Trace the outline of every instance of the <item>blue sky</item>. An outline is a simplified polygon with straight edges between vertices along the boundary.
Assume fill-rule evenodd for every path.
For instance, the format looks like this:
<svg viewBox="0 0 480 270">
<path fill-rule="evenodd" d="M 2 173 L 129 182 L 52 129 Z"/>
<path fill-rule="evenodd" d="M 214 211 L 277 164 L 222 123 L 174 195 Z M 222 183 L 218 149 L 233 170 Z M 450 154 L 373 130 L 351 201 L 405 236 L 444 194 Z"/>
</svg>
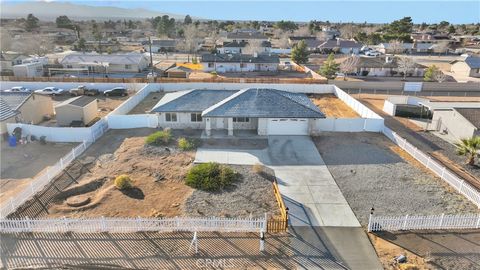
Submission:
<svg viewBox="0 0 480 270">
<path fill-rule="evenodd" d="M 323 20 L 329 20 L 333 22 L 369 22 L 378 23 L 387 22 L 407 16 L 411 16 L 415 23 L 427 22 L 434 23 L 444 20 L 454 23 L 475 23 L 480 22 L 480 0 L 460 1 L 436 1 L 432 0 L 422 1 L 404 0 L 390 1 L 386 0 L 382 1 L 339 0 L 335 1 L 275 1 L 271 0 L 263 1 L 254 1 L 250 0 L 244 1 L 233 0 L 215 1 L 185 0 L 165 1 L 92 1 L 72 0 L 71 2 L 101 6 L 114 6 L 128 8 L 142 8 L 180 14 L 188 14 L 202 18 L 215 19 L 258 20 L 292 20 L 296 21 Z"/>
</svg>

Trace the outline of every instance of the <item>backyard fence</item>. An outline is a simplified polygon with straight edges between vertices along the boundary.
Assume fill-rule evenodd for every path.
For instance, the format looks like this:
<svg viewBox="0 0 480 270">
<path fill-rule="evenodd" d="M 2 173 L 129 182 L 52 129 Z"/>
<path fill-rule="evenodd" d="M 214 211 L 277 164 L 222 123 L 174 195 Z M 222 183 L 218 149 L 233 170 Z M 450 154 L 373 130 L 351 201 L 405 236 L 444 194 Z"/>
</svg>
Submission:
<svg viewBox="0 0 480 270">
<path fill-rule="evenodd" d="M 112 233 L 129 233 L 145 231 L 166 232 L 184 231 L 195 232 L 261 232 L 265 229 L 266 223 L 266 218 L 230 218 L 208 217 L 185 217 L 163 218 L 106 218 L 102 217 L 98 218 L 72 219 L 70 218 L 50 219 L 4 219 L 0 220 L 0 232 L 5 233 L 17 233 L 32 232 L 53 233 L 64 232 L 87 233 L 109 232 Z"/>
<path fill-rule="evenodd" d="M 79 145 L 71 150 L 68 154 L 61 158 L 57 163 L 52 166 L 48 167 L 45 171 L 36 176 L 24 190 L 18 194 L 12 197 L 6 202 L 5 201 L 3 205 L 0 209 L 0 216 L 5 217 L 12 213 L 19 207 L 32 198 L 54 179 L 59 173 L 63 170 L 76 158 L 84 152 L 91 143 L 92 142 L 85 141 Z"/>
<path fill-rule="evenodd" d="M 472 202 L 478 207 L 480 208 L 480 192 L 477 190 L 464 180 L 460 178 L 453 173 L 448 169 L 420 150 L 414 146 L 405 139 L 399 136 L 398 134 L 387 127 L 384 127 L 382 133 L 401 148 L 407 152 L 418 161 L 445 181 Z"/>
<path fill-rule="evenodd" d="M 414 216 L 407 215 L 403 216 L 379 216 L 371 215 L 369 220 L 368 227 L 368 232 L 377 231 L 388 231 L 411 230 L 426 230 L 430 229 L 434 230 L 441 229 L 480 229 L 480 214 L 450 215 L 440 214 L 442 215 Z"/>
</svg>

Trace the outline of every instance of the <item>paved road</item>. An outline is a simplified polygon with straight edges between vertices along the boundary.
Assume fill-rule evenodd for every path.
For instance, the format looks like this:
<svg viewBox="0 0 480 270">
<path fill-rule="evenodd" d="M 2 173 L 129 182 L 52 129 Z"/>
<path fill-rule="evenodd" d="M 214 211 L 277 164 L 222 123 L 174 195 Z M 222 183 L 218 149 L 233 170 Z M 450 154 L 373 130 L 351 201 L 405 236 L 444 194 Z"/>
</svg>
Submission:
<svg viewBox="0 0 480 270">
<path fill-rule="evenodd" d="M 301 239 L 322 250 L 334 258 L 335 263 L 344 266 L 348 269 L 382 269 L 375 252 L 366 235 L 327 168 L 310 137 L 306 136 L 269 136 L 268 149 L 256 150 L 245 150 L 213 149 L 201 148 L 197 150 L 196 162 L 204 162 L 213 161 L 227 164 L 250 165 L 260 162 L 274 170 L 279 183 L 280 191 L 285 202 L 290 211 L 290 233 L 297 239 Z M 315 269 L 328 268 L 331 263 L 324 261 L 320 266 L 299 264 L 300 268 Z"/>
</svg>

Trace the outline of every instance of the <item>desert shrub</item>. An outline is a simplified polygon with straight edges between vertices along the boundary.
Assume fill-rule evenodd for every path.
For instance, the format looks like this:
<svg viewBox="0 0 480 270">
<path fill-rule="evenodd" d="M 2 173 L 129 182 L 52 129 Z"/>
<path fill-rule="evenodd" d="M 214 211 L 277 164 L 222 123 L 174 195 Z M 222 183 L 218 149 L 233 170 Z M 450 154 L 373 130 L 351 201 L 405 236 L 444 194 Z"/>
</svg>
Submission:
<svg viewBox="0 0 480 270">
<path fill-rule="evenodd" d="M 194 149 L 195 147 L 196 146 L 194 141 L 183 137 L 178 139 L 178 147 L 183 151 L 188 151 Z"/>
<path fill-rule="evenodd" d="M 131 188 L 133 186 L 133 182 L 132 181 L 128 175 L 120 175 L 115 178 L 114 183 L 115 187 L 120 190 L 123 190 Z"/>
<path fill-rule="evenodd" d="M 186 177 L 186 184 L 194 188 L 195 188 L 207 191 L 215 191 L 223 189 L 231 185 L 238 177 L 238 173 L 234 171 L 234 170 L 227 166 L 216 163 L 203 163 L 205 164 L 200 164 L 191 168 Z"/>
<path fill-rule="evenodd" d="M 171 130 L 169 129 L 165 129 L 167 130 L 159 131 L 158 131 L 149 135 L 146 139 L 146 144 L 153 145 L 166 145 L 171 142 L 172 138 Z"/>
<path fill-rule="evenodd" d="M 213 71 L 209 73 L 212 74 L 210 75 L 216 76 L 219 74 L 215 71 Z"/>
<path fill-rule="evenodd" d="M 263 165 L 259 163 L 255 163 L 252 167 L 252 171 L 257 174 L 259 174 L 263 173 L 264 169 Z"/>
</svg>

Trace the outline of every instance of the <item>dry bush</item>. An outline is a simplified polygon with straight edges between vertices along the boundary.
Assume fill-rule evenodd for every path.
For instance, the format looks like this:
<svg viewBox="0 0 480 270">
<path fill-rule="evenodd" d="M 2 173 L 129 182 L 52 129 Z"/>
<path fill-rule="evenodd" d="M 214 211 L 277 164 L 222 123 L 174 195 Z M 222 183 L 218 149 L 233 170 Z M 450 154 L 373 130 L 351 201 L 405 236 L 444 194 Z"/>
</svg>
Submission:
<svg viewBox="0 0 480 270">
<path fill-rule="evenodd" d="M 264 166 L 262 164 L 258 163 L 254 164 L 252 167 L 252 171 L 257 174 L 262 174 L 264 171 Z"/>
<path fill-rule="evenodd" d="M 133 182 L 128 175 L 119 175 L 121 176 L 117 176 L 114 181 L 114 184 L 117 189 L 122 190 L 128 189 L 133 187 Z"/>
</svg>

